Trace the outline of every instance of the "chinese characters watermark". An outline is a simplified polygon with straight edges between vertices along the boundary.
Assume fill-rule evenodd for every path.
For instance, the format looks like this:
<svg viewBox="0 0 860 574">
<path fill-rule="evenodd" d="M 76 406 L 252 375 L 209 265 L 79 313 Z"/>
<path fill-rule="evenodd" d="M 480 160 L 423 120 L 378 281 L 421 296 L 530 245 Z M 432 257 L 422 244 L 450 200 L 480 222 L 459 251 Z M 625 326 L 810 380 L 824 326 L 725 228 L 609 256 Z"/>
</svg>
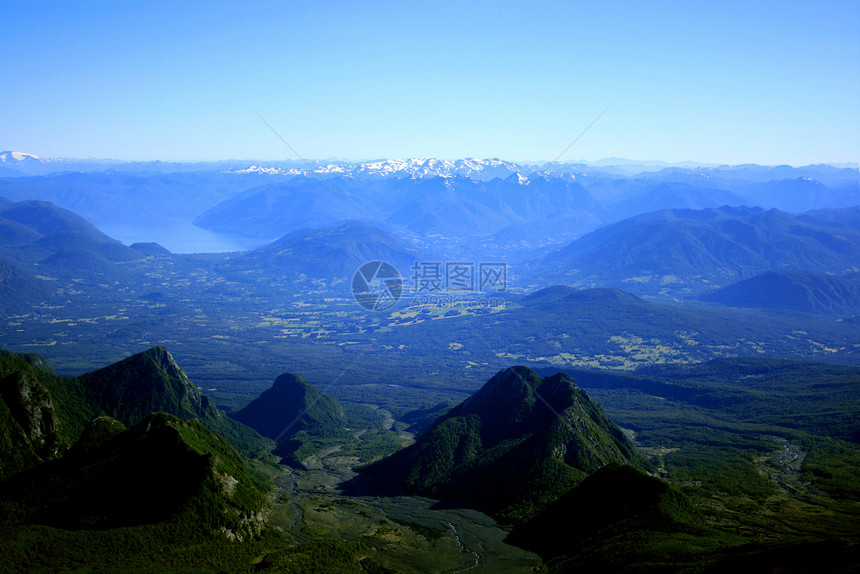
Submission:
<svg viewBox="0 0 860 574">
<path fill-rule="evenodd" d="M 492 308 L 504 306 L 504 299 L 485 297 L 488 292 L 500 293 L 507 290 L 507 264 L 499 262 L 451 261 L 415 261 L 410 268 L 408 289 L 415 295 L 410 306 L 414 308 L 425 306 L 471 308 Z M 392 264 L 381 261 L 372 261 L 361 266 L 353 276 L 352 287 L 353 296 L 360 305 L 369 311 L 386 311 L 397 303 L 405 289 L 404 280 Z"/>
</svg>

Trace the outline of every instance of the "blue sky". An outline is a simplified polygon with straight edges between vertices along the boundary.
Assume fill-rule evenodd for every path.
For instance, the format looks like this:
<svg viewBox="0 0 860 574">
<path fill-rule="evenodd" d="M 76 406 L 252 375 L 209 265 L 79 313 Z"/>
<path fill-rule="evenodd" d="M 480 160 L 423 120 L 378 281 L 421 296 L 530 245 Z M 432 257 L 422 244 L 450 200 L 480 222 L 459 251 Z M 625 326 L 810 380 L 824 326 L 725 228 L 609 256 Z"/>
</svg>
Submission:
<svg viewBox="0 0 860 574">
<path fill-rule="evenodd" d="M 389 2 L 162 3 L 158 2 L 6 2 L 0 20 L 0 149 L 29 152 L 44 157 L 89 157 L 134 160 L 295 159 L 294 155 L 253 112 L 259 113 L 302 157 L 352 159 L 423 157 L 496 157 L 516 161 L 552 160 L 605 109 L 606 113 L 560 160 L 597 160 L 605 157 L 722 163 L 800 164 L 860 161 L 860 1 L 821 2 Z"/>
</svg>

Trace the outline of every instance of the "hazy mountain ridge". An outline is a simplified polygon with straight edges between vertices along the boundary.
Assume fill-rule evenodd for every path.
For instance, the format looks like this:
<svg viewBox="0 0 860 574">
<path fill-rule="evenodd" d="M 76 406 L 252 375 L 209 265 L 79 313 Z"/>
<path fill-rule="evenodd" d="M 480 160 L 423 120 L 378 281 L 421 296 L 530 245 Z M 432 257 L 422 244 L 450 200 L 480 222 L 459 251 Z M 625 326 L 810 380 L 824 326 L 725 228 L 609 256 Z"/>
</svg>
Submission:
<svg viewBox="0 0 860 574">
<path fill-rule="evenodd" d="M 24 200 L 0 208 L 0 255 L 26 266 L 43 264 L 54 271 L 75 269 L 84 272 L 105 272 L 111 268 L 111 263 L 137 260 L 142 258 L 141 254 L 105 234 L 79 215 L 46 201 L 36 200 Z M 33 296 L 38 296 L 43 289 L 35 288 Z"/>
<path fill-rule="evenodd" d="M 529 268 L 545 280 L 591 286 L 611 286 L 651 295 L 665 294 L 688 295 L 737 281 L 771 269 L 794 269 L 841 274 L 856 270 L 860 255 L 860 232 L 836 219 L 817 216 L 797 216 L 775 210 L 722 207 L 718 209 L 694 210 L 665 210 L 637 216 L 592 232 L 547 256 Z"/>
<path fill-rule="evenodd" d="M 410 267 L 417 261 L 428 258 L 428 254 L 394 234 L 363 221 L 351 220 L 319 228 L 298 230 L 255 250 L 230 256 L 218 268 L 221 272 L 242 277 L 245 281 L 250 277 L 267 283 L 283 278 L 295 279 L 302 276 L 325 280 L 333 285 L 339 283 L 348 290 L 354 273 L 366 262 L 380 260 L 395 266 L 403 276 L 408 275 Z"/>
<path fill-rule="evenodd" d="M 311 162 L 310 167 L 297 162 L 275 162 L 232 171 L 217 168 L 232 162 L 182 165 L 160 164 L 120 164 L 107 171 L 71 172 L 37 176 L 0 178 L 0 195 L 15 199 L 44 199 L 80 214 L 118 236 L 147 241 L 146 230 L 191 224 L 192 219 L 205 229 L 269 241 L 301 228 L 324 226 L 349 218 L 388 221 L 432 247 L 443 247 L 459 255 L 483 255 L 507 251 L 520 257 L 532 250 L 572 239 L 605 224 L 659 209 L 700 209 L 731 205 L 753 205 L 795 212 L 860 205 L 860 179 L 856 169 L 821 166 L 724 166 L 704 168 L 672 168 L 634 173 L 585 164 L 516 164 L 499 160 L 443 160 L 423 159 L 352 163 Z M 455 239 L 472 241 L 467 251 Z"/>
<path fill-rule="evenodd" d="M 769 271 L 764 273 L 728 286 L 703 296 L 703 300 L 733 307 L 745 307 L 771 309 L 783 309 L 803 312 L 844 314 L 860 312 L 860 275 L 854 274 L 839 276 L 803 271 Z"/>
<path fill-rule="evenodd" d="M 362 161 L 334 160 L 283 160 L 273 161 L 246 159 L 238 159 L 202 162 L 126 161 L 107 159 L 45 158 L 19 151 L 1 151 L 0 164 L 25 172 L 48 173 L 61 171 L 98 172 L 107 169 L 141 173 L 222 171 L 234 175 L 253 171 L 269 174 L 325 174 L 364 173 L 378 175 L 405 174 L 411 176 L 461 175 L 470 176 L 482 175 L 489 180 L 506 173 L 545 171 L 549 173 L 571 173 L 623 167 L 626 174 L 658 177 L 681 173 L 712 179 L 720 177 L 753 181 L 765 181 L 803 177 L 818 179 L 826 183 L 837 181 L 857 181 L 858 165 L 809 164 L 804 166 L 744 164 L 733 165 L 704 163 L 691 161 L 680 162 L 646 161 L 624 158 L 606 158 L 595 161 L 530 162 L 520 163 L 493 158 L 471 158 L 453 159 L 425 158 L 377 159 Z"/>
<path fill-rule="evenodd" d="M 112 170 L 63 173 L 19 178 L 0 178 L 0 196 L 17 201 L 37 199 L 51 202 L 60 207 L 74 212 L 101 227 L 144 226 L 154 230 L 178 221 L 186 221 L 251 186 L 263 183 L 261 176 L 249 175 L 237 180 L 214 171 L 194 173 L 172 172 L 165 173 L 137 172 L 117 172 Z"/>
<path fill-rule="evenodd" d="M 295 215 L 300 211 L 312 225 L 325 225 L 347 217 L 385 220 L 407 233 L 452 248 L 440 238 L 471 238 L 487 249 L 498 246 L 535 248 L 594 229 L 599 223 L 610 223 L 660 209 L 703 209 L 724 206 L 756 205 L 795 212 L 860 204 L 860 188 L 855 184 L 837 180 L 835 189 L 808 178 L 761 182 L 701 175 L 691 170 L 676 170 L 628 178 L 595 174 L 550 173 L 529 168 L 498 179 L 482 180 L 459 175 L 422 174 L 419 178 L 377 180 L 342 169 L 323 179 L 313 179 L 306 175 L 294 176 L 287 181 L 249 190 L 198 217 L 196 223 L 208 229 L 248 235 L 281 235 L 305 225 Z M 566 220 L 579 223 L 565 235 L 544 223 Z M 517 227 L 524 223 L 532 223 L 530 233 Z M 844 177 L 851 178 L 852 170 L 845 170 Z"/>
</svg>

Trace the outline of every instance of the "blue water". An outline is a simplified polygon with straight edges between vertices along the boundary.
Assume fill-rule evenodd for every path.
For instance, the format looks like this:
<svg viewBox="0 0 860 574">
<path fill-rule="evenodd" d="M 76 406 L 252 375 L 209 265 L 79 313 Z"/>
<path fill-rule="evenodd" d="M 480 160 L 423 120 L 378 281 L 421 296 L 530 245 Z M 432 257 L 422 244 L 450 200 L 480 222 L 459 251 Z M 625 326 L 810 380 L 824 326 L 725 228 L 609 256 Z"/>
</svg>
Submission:
<svg viewBox="0 0 860 574">
<path fill-rule="evenodd" d="M 213 253 L 251 250 L 269 243 L 275 239 L 253 238 L 215 233 L 198 227 L 189 222 L 171 222 L 162 226 L 132 227 L 126 225 L 114 227 L 105 224 L 99 225 L 100 230 L 110 236 L 128 245 L 138 242 L 156 242 L 170 251 L 178 254 L 189 253 Z"/>
</svg>

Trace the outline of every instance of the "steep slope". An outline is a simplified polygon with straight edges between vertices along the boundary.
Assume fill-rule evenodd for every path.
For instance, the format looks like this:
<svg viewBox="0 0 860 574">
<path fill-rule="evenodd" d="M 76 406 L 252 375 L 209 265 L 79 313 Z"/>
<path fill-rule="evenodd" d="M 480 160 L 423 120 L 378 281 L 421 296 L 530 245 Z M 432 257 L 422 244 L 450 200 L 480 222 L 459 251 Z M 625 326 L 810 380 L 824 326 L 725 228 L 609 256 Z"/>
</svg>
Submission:
<svg viewBox="0 0 860 574">
<path fill-rule="evenodd" d="M 675 571 L 681 564 L 699 562 L 702 548 L 717 547 L 721 541 L 732 537 L 706 528 L 704 519 L 691 500 L 676 488 L 657 478 L 649 476 L 631 467 L 610 464 L 594 473 L 534 517 L 514 528 L 506 542 L 537 552 L 550 564 L 551 572 L 618 572 L 653 564 L 676 565 L 668 571 Z"/>
<path fill-rule="evenodd" d="M 61 459 L 40 465 L 5 482 L 2 497 L 5 524 L 41 524 L 76 529 L 99 529 L 157 523 L 166 521 L 207 532 L 222 532 L 229 538 L 246 538 L 258 534 L 263 524 L 263 497 L 260 492 L 266 480 L 250 468 L 224 440 L 206 429 L 198 421 L 185 421 L 165 413 L 154 413 L 127 431 L 118 421 L 105 418 L 98 419 L 90 425 L 76 447 Z"/>
<path fill-rule="evenodd" d="M 501 206 L 508 209 L 525 221 L 538 222 L 547 218 L 557 219 L 566 215 L 594 211 L 597 207 L 597 203 L 587 190 L 570 175 L 554 175 L 530 173 L 527 177 L 517 172 L 503 180 L 497 179 L 490 182 L 486 186 L 488 194 L 501 201 Z"/>
<path fill-rule="evenodd" d="M 70 382 L 87 402 L 102 413 L 132 426 L 153 412 L 166 412 L 184 419 L 197 419 L 209 430 L 223 436 L 242 452 L 251 453 L 268 447 L 269 441 L 261 437 L 251 429 L 230 418 L 224 413 L 192 383 L 167 350 L 162 347 L 156 347 L 99 370 L 82 375 Z"/>
<path fill-rule="evenodd" d="M 27 364 L 24 360 L 13 355 L 4 353 L 0 358 L 0 478 L 16 473 L 57 455 L 62 442 L 58 432 L 59 421 L 51 394 L 41 380 L 44 374 Z"/>
<path fill-rule="evenodd" d="M 734 307 L 777 309 L 817 313 L 854 313 L 860 310 L 860 275 L 835 276 L 818 273 L 798 271 L 770 271 L 728 286 L 702 297 L 703 300 Z"/>
<path fill-rule="evenodd" d="M 749 203 L 740 196 L 730 191 L 694 184 L 690 184 L 672 181 L 651 181 L 643 179 L 630 187 L 635 191 L 633 196 L 606 208 L 605 217 L 610 221 L 617 221 L 642 214 L 662 210 L 671 209 L 675 210 L 684 209 L 698 210 L 729 205 L 734 206 L 740 206 Z"/>
<path fill-rule="evenodd" d="M 275 380 L 272 386 L 244 408 L 233 415 L 235 419 L 254 429 L 262 435 L 279 442 L 287 440 L 300 431 L 306 431 L 317 434 L 342 433 L 347 425 L 346 417 L 343 409 L 335 398 L 320 391 L 300 376 L 285 372 Z"/>
<path fill-rule="evenodd" d="M 48 263 L 52 256 L 61 255 L 67 253 L 81 253 L 93 256 L 112 262 L 132 261 L 143 257 L 141 253 L 117 241 L 110 239 L 106 241 L 98 240 L 73 232 L 63 231 L 47 235 L 32 244 L 33 251 L 38 254 L 46 254 L 47 258 L 43 262 Z"/>
<path fill-rule="evenodd" d="M 578 289 L 567 286 L 550 286 L 520 298 L 520 302 L 524 307 L 551 311 L 570 306 L 603 306 L 616 309 L 626 306 L 638 307 L 647 305 L 643 300 L 630 293 L 617 289 Z"/>
<path fill-rule="evenodd" d="M 12 247 L 29 244 L 38 240 L 42 235 L 37 231 L 31 227 L 17 221 L 10 220 L 0 216 L 0 245 Z"/>
<path fill-rule="evenodd" d="M 471 237 L 477 232 L 486 228 L 497 219 L 497 228 L 518 221 L 516 215 L 510 212 L 503 212 L 501 205 L 494 208 L 456 191 L 442 187 L 434 193 L 429 193 L 409 203 L 386 219 L 388 223 L 398 226 L 404 230 L 422 235 L 440 235 L 450 238 L 457 238 L 461 239 Z"/>
<path fill-rule="evenodd" d="M 792 179 L 774 180 L 751 187 L 748 191 L 749 195 L 755 199 L 757 205 L 764 207 L 774 207 L 781 210 L 797 213 L 815 209 L 838 208 L 856 205 L 860 199 L 860 189 L 857 185 L 856 178 L 852 185 L 840 186 L 826 186 L 821 182 L 808 177 L 796 177 Z"/>
<path fill-rule="evenodd" d="M 67 379 L 56 376 L 46 361 L 37 355 L 28 354 L 22 355 L 0 350 L 0 478 L 17 473 L 43 461 L 52 459 L 63 454 L 80 436 L 86 423 L 98 413 L 70 386 Z"/>
<path fill-rule="evenodd" d="M 846 226 L 854 229 L 860 232 L 860 205 L 855 205 L 851 207 L 825 209 L 805 212 L 798 216 L 798 220 L 820 225 L 837 226 Z M 860 202 L 860 189 L 855 196 L 855 202 Z"/>
<path fill-rule="evenodd" d="M 413 445 L 370 467 L 362 479 L 375 481 L 376 487 L 389 491 L 409 492 L 476 505 L 494 513 L 505 521 L 521 520 L 543 507 L 591 473 L 611 462 L 644 464 L 644 460 L 620 430 L 569 376 L 560 373 L 543 379 L 525 366 L 501 370 L 476 393 L 442 417 Z"/>
</svg>

